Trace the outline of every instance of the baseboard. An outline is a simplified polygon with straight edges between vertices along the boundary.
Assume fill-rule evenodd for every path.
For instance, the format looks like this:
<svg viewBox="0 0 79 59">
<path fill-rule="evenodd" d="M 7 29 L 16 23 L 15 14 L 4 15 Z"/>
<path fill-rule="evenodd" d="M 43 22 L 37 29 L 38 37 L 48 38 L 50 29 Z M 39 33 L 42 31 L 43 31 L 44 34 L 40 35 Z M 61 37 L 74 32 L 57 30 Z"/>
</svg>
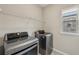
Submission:
<svg viewBox="0 0 79 59">
<path fill-rule="evenodd" d="M 69 54 L 61 51 L 55 48 L 53 48 L 54 51 L 62 55 L 69 55 Z"/>
</svg>

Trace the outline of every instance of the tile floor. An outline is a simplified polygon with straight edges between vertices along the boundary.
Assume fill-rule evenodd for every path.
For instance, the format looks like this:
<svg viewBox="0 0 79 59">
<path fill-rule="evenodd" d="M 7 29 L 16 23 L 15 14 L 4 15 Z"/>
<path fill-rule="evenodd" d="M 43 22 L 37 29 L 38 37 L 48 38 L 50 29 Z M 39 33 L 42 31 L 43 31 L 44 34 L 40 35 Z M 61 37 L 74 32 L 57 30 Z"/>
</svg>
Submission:
<svg viewBox="0 0 79 59">
<path fill-rule="evenodd" d="M 54 51 L 50 54 L 53 55 L 63 55 L 58 53 L 57 52 Z M 40 53 L 39 55 L 41 55 Z"/>
<path fill-rule="evenodd" d="M 52 52 L 51 55 L 63 55 L 61 54 L 56 52 Z"/>
</svg>

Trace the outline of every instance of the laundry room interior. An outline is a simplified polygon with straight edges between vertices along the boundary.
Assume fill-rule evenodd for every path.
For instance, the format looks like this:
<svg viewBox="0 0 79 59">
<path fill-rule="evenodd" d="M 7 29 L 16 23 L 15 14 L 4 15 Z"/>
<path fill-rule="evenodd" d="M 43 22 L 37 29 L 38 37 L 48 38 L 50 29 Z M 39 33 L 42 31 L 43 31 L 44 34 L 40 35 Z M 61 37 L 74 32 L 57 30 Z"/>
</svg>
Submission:
<svg viewBox="0 0 79 59">
<path fill-rule="evenodd" d="M 0 4 L 0 55 L 79 55 L 79 45 L 78 47 L 79 43 L 79 5 L 77 4 Z"/>
</svg>

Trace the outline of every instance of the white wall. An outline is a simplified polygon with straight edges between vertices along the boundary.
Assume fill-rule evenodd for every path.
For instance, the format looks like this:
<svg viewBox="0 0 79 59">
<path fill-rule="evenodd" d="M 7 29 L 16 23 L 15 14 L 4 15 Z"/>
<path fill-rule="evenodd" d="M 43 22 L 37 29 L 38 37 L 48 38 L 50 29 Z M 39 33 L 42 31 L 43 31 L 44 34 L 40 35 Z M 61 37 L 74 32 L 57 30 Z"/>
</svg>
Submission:
<svg viewBox="0 0 79 59">
<path fill-rule="evenodd" d="M 28 31 L 30 35 L 35 31 L 39 29 L 42 29 L 43 28 L 42 17 L 42 9 L 36 5 L 33 5 L 29 4 L 31 5 L 26 4 L 28 5 L 24 5 L 22 4 L 23 5 L 19 4 L 21 5 L 0 5 L 0 9 L 1 7 L 2 11 L 0 11 L 0 47 L 3 43 L 3 42 L 2 38 L 3 40 L 2 36 L 3 37 L 5 33 L 12 32 Z"/>
<path fill-rule="evenodd" d="M 60 23 L 61 19 L 61 10 L 64 9 L 64 10 L 70 8 L 75 7 L 75 6 L 79 8 L 79 5 L 65 5 L 61 4 L 63 5 L 50 5 L 45 8 L 44 8 L 43 12 L 44 10 L 44 14 L 43 17 L 44 15 L 45 25 L 45 30 L 49 32 L 52 32 L 54 36 L 53 35 L 53 40 L 54 48 L 58 49 L 59 50 L 68 54 L 79 54 L 79 36 L 73 35 L 69 35 L 61 34 L 60 28 L 61 26 L 60 27 L 61 21 Z"/>
</svg>

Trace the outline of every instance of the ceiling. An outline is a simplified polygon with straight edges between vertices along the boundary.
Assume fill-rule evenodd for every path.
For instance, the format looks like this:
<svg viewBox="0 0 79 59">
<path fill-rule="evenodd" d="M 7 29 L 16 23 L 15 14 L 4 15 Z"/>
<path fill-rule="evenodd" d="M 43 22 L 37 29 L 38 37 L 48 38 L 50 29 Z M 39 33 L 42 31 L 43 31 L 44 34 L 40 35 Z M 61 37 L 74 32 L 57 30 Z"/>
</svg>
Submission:
<svg viewBox="0 0 79 59">
<path fill-rule="evenodd" d="M 40 7 L 45 7 L 49 4 L 39 4 Z"/>
</svg>

